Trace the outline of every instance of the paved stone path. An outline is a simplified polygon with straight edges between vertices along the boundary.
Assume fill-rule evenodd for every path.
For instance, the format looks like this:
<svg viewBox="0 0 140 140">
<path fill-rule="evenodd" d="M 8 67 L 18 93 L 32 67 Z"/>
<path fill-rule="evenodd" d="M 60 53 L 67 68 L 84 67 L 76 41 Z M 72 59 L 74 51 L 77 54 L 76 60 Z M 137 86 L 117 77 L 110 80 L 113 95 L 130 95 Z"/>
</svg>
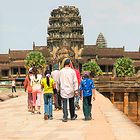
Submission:
<svg viewBox="0 0 140 140">
<path fill-rule="evenodd" d="M 93 111 L 93 120 L 89 121 L 83 121 L 83 115 L 82 110 L 76 111 L 78 115 L 78 119 L 73 121 L 69 120 L 66 122 L 62 122 L 62 111 L 54 111 L 54 120 L 49 120 L 43 121 L 43 104 L 42 107 L 42 115 L 37 114 L 31 115 L 31 113 L 27 112 L 27 96 L 23 96 L 5 101 L 0 103 L 0 140 L 95 140 L 140 140 L 140 128 L 127 119 L 121 112 L 114 108 L 114 107 L 107 98 L 103 97 L 101 94 L 97 94 L 96 99 L 93 103 L 92 113 Z M 82 106 L 80 100 L 80 104 L 82 108 Z"/>
</svg>

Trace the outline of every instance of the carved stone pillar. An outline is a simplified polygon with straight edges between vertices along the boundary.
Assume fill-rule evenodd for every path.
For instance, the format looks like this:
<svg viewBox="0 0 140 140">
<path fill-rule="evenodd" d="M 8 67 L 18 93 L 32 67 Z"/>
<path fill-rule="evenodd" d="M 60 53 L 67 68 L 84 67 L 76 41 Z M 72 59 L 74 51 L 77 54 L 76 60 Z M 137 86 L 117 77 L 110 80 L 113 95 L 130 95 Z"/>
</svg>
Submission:
<svg viewBox="0 0 140 140">
<path fill-rule="evenodd" d="M 9 75 L 8 76 L 10 77 L 12 75 L 11 68 L 10 66 L 9 71 Z"/>
<path fill-rule="evenodd" d="M 136 94 L 138 95 L 137 105 L 138 105 L 137 109 L 138 107 L 137 114 L 138 120 L 140 120 L 140 93 Z"/>
<path fill-rule="evenodd" d="M 18 76 L 20 76 L 20 66 L 18 66 Z"/>
<path fill-rule="evenodd" d="M 11 74 L 11 78 L 13 75 L 13 67 L 11 67 L 10 69 L 11 73 L 10 71 Z"/>
<path fill-rule="evenodd" d="M 114 103 L 114 97 L 115 93 L 114 92 L 110 92 L 110 99 L 112 103 L 113 105 Z"/>
<path fill-rule="evenodd" d="M 128 115 L 128 101 L 129 103 L 128 97 L 129 93 L 124 93 L 124 114 L 127 115 Z"/>
</svg>

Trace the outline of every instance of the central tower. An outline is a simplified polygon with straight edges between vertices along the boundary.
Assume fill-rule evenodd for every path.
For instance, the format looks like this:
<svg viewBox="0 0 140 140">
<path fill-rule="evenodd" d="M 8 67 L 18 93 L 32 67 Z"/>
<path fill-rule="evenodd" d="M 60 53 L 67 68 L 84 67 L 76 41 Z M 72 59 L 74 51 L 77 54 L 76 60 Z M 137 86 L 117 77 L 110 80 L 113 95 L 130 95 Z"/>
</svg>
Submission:
<svg viewBox="0 0 140 140">
<path fill-rule="evenodd" d="M 79 9 L 74 6 L 63 6 L 65 7 L 60 6 L 56 9 L 52 10 L 51 15 L 49 19 L 48 34 L 47 41 L 47 45 L 50 50 L 51 50 L 53 57 L 54 61 L 56 59 L 62 60 L 65 57 L 69 57 L 73 59 L 78 59 L 78 54 L 80 50 L 80 49 L 84 47 L 84 41 L 83 30 L 83 26 L 81 23 L 81 17 L 79 14 Z"/>
</svg>

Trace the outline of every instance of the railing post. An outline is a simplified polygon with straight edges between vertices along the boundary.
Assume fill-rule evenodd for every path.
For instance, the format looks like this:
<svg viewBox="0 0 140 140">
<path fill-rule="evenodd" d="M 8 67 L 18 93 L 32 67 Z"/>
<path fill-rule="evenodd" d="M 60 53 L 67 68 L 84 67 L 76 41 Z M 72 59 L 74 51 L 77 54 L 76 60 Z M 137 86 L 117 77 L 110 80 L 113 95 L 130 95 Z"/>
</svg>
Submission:
<svg viewBox="0 0 140 140">
<path fill-rule="evenodd" d="M 124 110 L 124 114 L 127 115 L 128 115 L 128 97 L 129 93 L 124 93 L 124 108 L 123 106 Z"/>
</svg>

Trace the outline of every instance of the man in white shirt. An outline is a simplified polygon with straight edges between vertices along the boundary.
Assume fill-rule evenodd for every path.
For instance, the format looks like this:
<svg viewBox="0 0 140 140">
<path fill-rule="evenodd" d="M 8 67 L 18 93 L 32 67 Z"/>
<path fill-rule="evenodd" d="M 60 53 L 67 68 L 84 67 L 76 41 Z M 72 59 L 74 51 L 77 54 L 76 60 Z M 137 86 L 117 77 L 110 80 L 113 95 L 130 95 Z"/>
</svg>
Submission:
<svg viewBox="0 0 140 140">
<path fill-rule="evenodd" d="M 63 106 L 63 120 L 61 121 L 66 122 L 67 122 L 68 117 L 67 102 L 68 99 L 69 103 L 69 107 L 71 120 L 75 120 L 77 117 L 76 113 L 75 115 L 75 111 L 74 100 L 75 92 L 77 92 L 78 88 L 78 83 L 75 71 L 70 67 L 70 63 L 71 63 L 70 59 L 66 59 L 64 63 L 64 69 L 63 67 L 60 71 L 60 93 L 62 98 Z"/>
</svg>

